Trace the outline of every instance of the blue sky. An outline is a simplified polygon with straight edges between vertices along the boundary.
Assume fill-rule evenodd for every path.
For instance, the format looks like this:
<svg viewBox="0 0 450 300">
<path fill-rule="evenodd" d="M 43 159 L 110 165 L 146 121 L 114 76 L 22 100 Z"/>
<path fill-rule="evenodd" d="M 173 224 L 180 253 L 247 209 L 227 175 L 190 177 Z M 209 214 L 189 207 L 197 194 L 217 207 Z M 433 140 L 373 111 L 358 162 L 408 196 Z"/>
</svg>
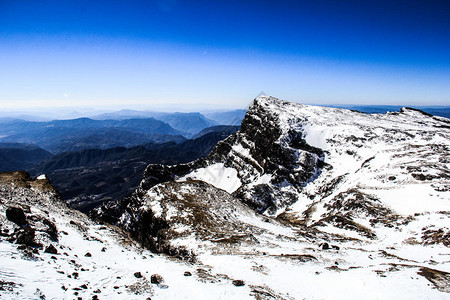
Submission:
<svg viewBox="0 0 450 300">
<path fill-rule="evenodd" d="M 282 0 L 278 1 L 194 1 L 182 0 L 66 1 L 0 0 L 0 103 L 5 109 L 26 107 L 67 106 L 150 107 L 163 104 L 180 105 L 201 104 L 220 107 L 244 107 L 261 92 L 288 100 L 315 104 L 450 105 L 450 5 L 448 1 L 327 1 L 323 0 L 309 1 Z"/>
</svg>

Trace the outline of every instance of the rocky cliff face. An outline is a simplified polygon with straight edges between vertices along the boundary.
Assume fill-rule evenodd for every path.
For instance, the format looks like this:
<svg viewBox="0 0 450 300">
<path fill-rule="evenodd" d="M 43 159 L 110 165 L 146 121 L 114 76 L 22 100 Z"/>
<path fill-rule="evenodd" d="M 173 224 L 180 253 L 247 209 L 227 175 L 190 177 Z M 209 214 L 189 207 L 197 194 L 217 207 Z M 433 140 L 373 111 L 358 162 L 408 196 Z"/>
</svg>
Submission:
<svg viewBox="0 0 450 300">
<path fill-rule="evenodd" d="M 218 144 L 208 156 L 204 158 L 191 163 L 172 166 L 160 165 L 149 165 L 146 170 L 138 193 L 143 193 L 154 185 L 171 180 L 182 181 L 188 179 L 196 179 L 205 181 L 230 193 L 259 212 L 274 214 L 281 208 L 296 201 L 296 196 L 305 186 L 319 175 L 324 165 L 324 152 L 319 148 L 309 145 L 305 140 L 301 132 L 294 128 L 286 128 L 289 124 L 294 123 L 296 119 L 291 120 L 286 124 L 280 120 L 283 111 L 275 111 L 270 105 L 274 100 L 277 106 L 284 102 L 270 98 L 257 98 L 248 111 L 239 131 Z"/>
</svg>

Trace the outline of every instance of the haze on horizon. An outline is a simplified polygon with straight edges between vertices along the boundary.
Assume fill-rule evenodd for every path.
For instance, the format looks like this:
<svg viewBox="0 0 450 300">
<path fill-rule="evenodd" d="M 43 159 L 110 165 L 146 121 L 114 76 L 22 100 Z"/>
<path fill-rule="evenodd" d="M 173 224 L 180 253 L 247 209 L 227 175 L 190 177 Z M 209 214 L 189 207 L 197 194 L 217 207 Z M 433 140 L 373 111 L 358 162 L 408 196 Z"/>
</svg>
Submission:
<svg viewBox="0 0 450 300">
<path fill-rule="evenodd" d="M 50 1 L 0 0 L 0 104 L 3 110 L 54 107 L 141 107 L 147 109 L 154 107 L 243 108 L 261 92 L 283 99 L 312 104 L 363 104 L 421 106 L 450 104 L 450 3 L 446 1 L 417 1 L 413 0 L 385 1 L 333 1 L 329 0 L 307 1 L 207 1 L 171 0 L 97 1 Z"/>
</svg>

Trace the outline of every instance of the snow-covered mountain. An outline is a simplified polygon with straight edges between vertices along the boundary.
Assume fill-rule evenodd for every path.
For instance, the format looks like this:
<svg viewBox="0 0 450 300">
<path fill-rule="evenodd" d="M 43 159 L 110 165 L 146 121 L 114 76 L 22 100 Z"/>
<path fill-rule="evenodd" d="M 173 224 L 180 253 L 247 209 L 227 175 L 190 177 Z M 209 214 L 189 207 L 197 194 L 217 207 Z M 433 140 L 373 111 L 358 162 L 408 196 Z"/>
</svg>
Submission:
<svg viewBox="0 0 450 300">
<path fill-rule="evenodd" d="M 448 229 L 450 172 L 449 167 L 450 123 L 448 119 L 432 116 L 416 110 L 405 108 L 400 112 L 370 115 L 354 111 L 289 103 L 270 97 L 258 97 L 250 108 L 239 131 L 218 144 L 208 156 L 191 163 L 172 166 L 148 165 L 141 185 L 133 196 L 118 203 L 104 206 L 95 212 L 97 217 L 122 227 L 144 245 L 156 251 L 217 266 L 219 260 L 220 270 L 240 274 L 253 270 L 249 263 L 260 266 L 272 265 L 267 274 L 284 259 L 295 265 L 300 260 L 305 272 L 316 269 L 305 278 L 292 265 L 283 270 L 287 277 L 304 282 L 318 290 L 297 287 L 272 284 L 273 276 L 265 274 L 264 281 L 271 290 L 295 297 L 340 298 L 341 294 L 328 291 L 324 294 L 320 291 L 327 285 L 324 278 L 336 280 L 329 271 L 340 272 L 340 285 L 351 287 L 356 279 L 360 293 L 375 292 L 374 296 L 396 296 L 397 287 L 385 285 L 384 278 L 401 276 L 395 284 L 416 292 L 407 295 L 416 297 L 419 276 L 433 272 L 439 280 L 429 279 L 442 291 L 448 291 L 449 275 L 448 251 L 450 233 Z M 423 295 L 430 296 L 426 281 L 422 281 Z M 313 275 L 327 270 L 324 277 Z"/>
<path fill-rule="evenodd" d="M 405 107 L 399 112 L 371 115 L 349 110 L 302 105 L 263 96 L 256 99 L 243 120 L 240 130 L 218 144 L 208 156 L 190 163 L 171 166 L 149 164 L 140 185 L 132 197 L 106 204 L 95 211 L 92 216 L 103 222 L 103 226 L 62 205 L 27 204 L 34 198 L 25 193 L 38 193 L 31 182 L 29 189 L 2 182 L 2 209 L 12 206 L 29 205 L 31 214 L 25 212 L 26 220 L 34 220 L 33 214 L 44 216 L 56 226 L 56 240 L 42 233 L 38 241 L 44 250 L 52 242 L 61 254 L 53 259 L 40 252 L 37 260 L 26 260 L 16 248 L 17 239 L 0 243 L 2 263 L 13 253 L 16 258 L 1 275 L 2 282 L 14 282 L 11 293 L 49 289 L 63 278 L 72 289 L 57 291 L 68 297 L 74 297 L 74 292 L 110 297 L 115 296 L 164 298 L 267 299 L 445 299 L 450 291 L 450 235 L 449 226 L 450 204 L 450 120 Z M 138 295 L 126 287 L 135 285 L 133 272 L 141 271 L 143 286 L 153 272 L 160 274 L 167 280 Z M 82 282 L 67 277 L 71 258 L 84 269 L 92 270 L 91 282 L 86 277 L 86 289 L 72 290 Z M 14 267 L 15 262 L 39 272 L 57 265 L 53 275 L 35 283 L 20 267 Z M 7 236 L 28 227 L 10 220 Z M 122 239 L 135 246 L 127 247 L 117 243 Z M 113 250 L 109 255 L 101 251 L 103 246 Z M 84 232 L 69 220 L 88 228 Z M 184 277 L 181 270 L 189 271 L 192 276 Z M 84 257 L 87 247 L 92 257 Z M 150 255 L 146 248 L 157 254 Z"/>
</svg>

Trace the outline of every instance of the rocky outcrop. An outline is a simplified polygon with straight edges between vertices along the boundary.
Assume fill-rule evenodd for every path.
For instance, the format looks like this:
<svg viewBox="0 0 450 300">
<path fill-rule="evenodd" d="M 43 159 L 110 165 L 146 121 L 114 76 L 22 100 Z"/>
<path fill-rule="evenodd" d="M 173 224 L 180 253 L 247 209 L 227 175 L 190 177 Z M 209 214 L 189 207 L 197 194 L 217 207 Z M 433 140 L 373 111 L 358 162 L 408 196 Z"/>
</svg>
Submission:
<svg viewBox="0 0 450 300">
<path fill-rule="evenodd" d="M 319 148 L 309 145 L 305 140 L 301 131 L 297 131 L 292 128 L 286 129 L 286 124 L 280 121 L 279 112 L 273 110 L 268 103 L 276 103 L 282 105 L 289 104 L 273 98 L 262 97 L 255 100 L 254 104 L 250 107 L 242 123 L 240 130 L 219 143 L 207 157 L 195 161 L 191 163 L 172 166 L 162 165 L 149 165 L 144 174 L 140 187 L 137 192 L 141 195 L 154 185 L 171 180 L 177 180 L 194 179 L 203 180 L 227 191 L 257 211 L 273 215 L 278 210 L 296 201 L 296 194 L 300 192 L 304 186 L 319 175 L 324 165 L 324 152 Z M 236 181 L 233 187 L 219 185 L 215 182 L 224 170 L 235 173 L 228 180 L 229 182 Z"/>
<path fill-rule="evenodd" d="M 38 205 L 44 209 L 49 206 L 60 208 L 67 208 L 58 192 L 51 185 L 48 179 L 33 180 L 28 173 L 21 171 L 16 172 L 6 172 L 0 173 L 0 211 L 4 211 L 4 217 L 0 216 L 2 220 L 1 235 L 9 241 L 18 244 L 18 247 L 29 255 L 45 249 L 46 250 L 53 247 L 52 243 L 58 241 L 58 230 L 54 222 L 44 214 L 36 214 L 30 209 L 34 206 Z"/>
<path fill-rule="evenodd" d="M 254 211 L 227 192 L 202 181 L 189 181 L 179 182 L 173 181 L 156 185 L 150 189 L 141 197 L 134 196 L 120 202 L 120 207 L 111 203 L 104 206 L 100 209 L 94 211 L 92 215 L 96 218 L 101 218 L 128 231 L 139 243 L 157 253 L 165 253 L 186 260 L 195 261 L 195 254 L 193 249 L 198 250 L 195 245 L 188 241 L 195 240 L 210 242 L 217 245 L 243 244 L 255 244 L 254 236 L 262 230 L 248 221 L 253 219 L 262 221 L 261 216 L 256 215 Z"/>
</svg>

